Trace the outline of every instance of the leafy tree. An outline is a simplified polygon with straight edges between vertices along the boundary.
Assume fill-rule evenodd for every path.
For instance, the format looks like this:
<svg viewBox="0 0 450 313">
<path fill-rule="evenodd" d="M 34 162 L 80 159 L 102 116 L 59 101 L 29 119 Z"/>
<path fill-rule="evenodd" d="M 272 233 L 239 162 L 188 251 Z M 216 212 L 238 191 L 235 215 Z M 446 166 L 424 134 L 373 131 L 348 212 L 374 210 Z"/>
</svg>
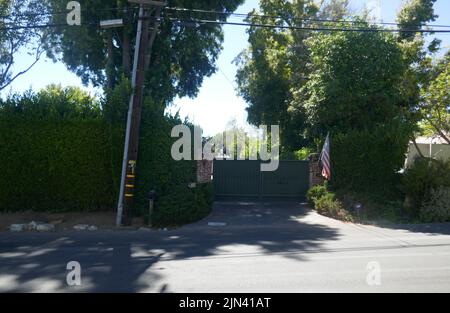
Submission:
<svg viewBox="0 0 450 313">
<path fill-rule="evenodd" d="M 43 35 L 40 29 L 32 28 L 28 26 L 40 24 L 46 19 L 38 14 L 43 10 L 43 5 L 42 1 L 36 0 L 0 0 L 0 92 L 6 88 L 16 79 L 20 76 L 26 73 L 38 62 L 41 57 L 43 52 L 42 45 Z M 34 59 L 30 64 L 22 65 L 21 63 L 19 70 L 13 70 L 16 63 L 16 56 L 21 51 L 27 51 L 27 54 L 34 55 Z"/>
<path fill-rule="evenodd" d="M 438 16 L 434 14 L 433 6 L 436 0 L 409 0 L 404 4 L 397 17 L 398 26 L 400 30 L 417 31 L 421 30 L 425 23 L 430 21 L 434 21 Z M 400 38 L 404 40 L 413 40 L 416 35 L 416 32 L 400 32 Z"/>
<path fill-rule="evenodd" d="M 421 105 L 421 112 L 424 119 L 424 127 L 430 129 L 432 133 L 438 134 L 450 144 L 450 96 L 449 92 L 450 88 L 450 57 L 446 56 L 443 60 L 436 65 L 436 71 L 438 74 L 427 87 L 422 89 L 422 97 L 423 101 Z"/>
<path fill-rule="evenodd" d="M 96 86 L 100 85 L 112 87 L 119 81 L 122 75 L 129 78 L 132 59 L 137 17 L 138 13 L 135 6 L 131 6 L 126 0 L 81 0 L 83 27 L 66 27 L 51 29 L 47 46 L 47 53 L 55 59 L 61 59 L 69 69 L 81 77 L 84 83 L 92 82 Z M 175 20 L 185 20 L 195 17 L 203 17 L 196 13 L 191 16 L 185 14 L 167 10 L 164 17 L 154 44 L 150 62 L 147 69 L 146 92 L 152 96 L 153 100 L 163 106 L 169 103 L 177 96 L 188 96 L 193 97 L 197 94 L 205 76 L 210 76 L 216 71 L 215 64 L 222 47 L 223 33 L 220 25 L 209 24 L 205 25 L 195 25 L 191 23 L 180 23 Z M 212 1 L 198 0 L 169 0 L 167 6 L 197 9 L 222 11 L 234 11 L 244 0 L 216 0 Z M 98 28 L 98 21 L 113 18 L 124 18 L 126 26 L 122 29 L 108 30 L 102 30 Z M 64 10 L 62 3 L 58 0 L 47 0 L 52 11 Z M 52 20 L 57 24 L 65 17 L 55 15 Z M 220 15 L 220 20 L 225 20 L 228 16 Z"/>
<path fill-rule="evenodd" d="M 307 38 L 311 37 L 311 32 L 295 30 L 281 30 L 266 28 L 251 27 L 248 31 L 249 37 L 249 48 L 238 57 L 236 62 L 240 67 L 237 74 L 238 89 L 239 93 L 249 105 L 247 109 L 249 122 L 254 125 L 265 124 L 280 124 L 282 146 L 285 153 L 296 150 L 306 144 L 303 133 L 305 124 L 304 112 L 299 107 L 292 109 L 291 103 L 296 92 L 306 83 L 309 70 L 307 66 L 309 58 L 309 52 L 305 43 Z M 343 18 L 348 12 L 348 1 L 338 0 L 320 2 L 305 0 L 288 1 L 282 0 L 260 0 L 260 15 L 255 11 L 250 13 L 247 20 L 254 23 L 265 24 L 299 26 L 313 26 L 319 23 L 319 20 L 328 18 L 339 19 Z"/>
<path fill-rule="evenodd" d="M 404 107 L 408 108 L 408 119 L 417 125 L 414 133 L 411 134 L 411 141 L 417 146 L 415 138 L 418 134 L 422 133 L 418 123 L 424 119 L 423 112 L 420 108 L 423 101 L 421 93 L 421 88 L 426 89 L 432 79 L 432 73 L 433 69 L 432 62 L 432 54 L 439 50 L 440 40 L 436 39 L 432 40 L 428 47 L 425 49 L 425 35 L 414 32 L 423 29 L 425 24 L 429 22 L 435 21 L 437 17 L 434 13 L 433 6 L 436 0 L 410 0 L 405 2 L 398 15 L 397 20 L 399 29 L 413 31 L 411 32 L 400 32 L 398 39 L 404 54 L 404 58 L 408 66 L 404 74 L 401 92 L 404 103 Z"/>
<path fill-rule="evenodd" d="M 332 18 L 338 20 L 342 19 L 349 14 L 349 0 L 329 0 L 327 3 L 325 0 L 321 0 L 319 5 L 322 9 L 318 14 L 319 19 L 324 19 L 324 20 Z"/>
<path fill-rule="evenodd" d="M 359 129 L 367 129 L 375 125 L 385 125 L 402 115 L 401 100 L 399 94 L 400 84 L 405 68 L 405 64 L 402 58 L 402 53 L 393 35 L 375 31 L 373 32 L 343 32 L 321 33 L 312 37 L 308 42 L 311 53 L 311 64 L 312 72 L 309 80 L 300 92 L 303 96 L 297 105 L 304 106 L 307 112 L 310 136 L 317 138 L 324 137 L 329 130 L 335 133 L 346 133 Z"/>
<path fill-rule="evenodd" d="M 401 91 L 404 74 L 408 65 L 405 61 L 403 52 L 395 35 L 378 31 L 377 27 L 366 24 L 359 20 L 361 27 L 374 31 L 358 31 L 324 32 L 312 36 L 307 42 L 311 55 L 309 80 L 300 91 L 298 100 L 293 104 L 304 108 L 308 116 L 307 134 L 310 138 L 318 140 L 325 138 L 327 133 L 331 132 L 332 152 L 331 158 L 333 171 L 332 187 L 339 189 L 347 187 L 351 190 L 364 192 L 369 191 L 385 194 L 393 191 L 397 177 L 396 173 L 404 164 L 404 158 L 408 141 L 414 125 L 408 118 Z M 343 24 L 336 27 L 347 27 Z"/>
<path fill-rule="evenodd" d="M 63 87 L 60 85 L 50 85 L 37 92 L 30 90 L 26 92 L 22 95 L 18 94 L 9 95 L 4 101 L 0 100 L 0 114 L 17 114 L 17 116 L 23 116 L 30 117 L 37 120 L 52 119 L 75 119 L 79 120 L 98 119 L 102 117 L 102 113 L 99 101 L 98 101 L 88 93 L 78 87 Z"/>
</svg>

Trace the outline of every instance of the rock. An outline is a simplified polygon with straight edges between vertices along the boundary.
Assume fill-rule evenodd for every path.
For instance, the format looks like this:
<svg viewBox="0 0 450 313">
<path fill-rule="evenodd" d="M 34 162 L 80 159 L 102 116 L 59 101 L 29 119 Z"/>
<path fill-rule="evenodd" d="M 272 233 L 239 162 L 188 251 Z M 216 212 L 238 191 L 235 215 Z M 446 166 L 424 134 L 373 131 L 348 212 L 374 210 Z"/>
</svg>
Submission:
<svg viewBox="0 0 450 313">
<path fill-rule="evenodd" d="M 37 222 L 33 221 L 28 224 L 27 225 L 27 230 L 32 230 L 30 231 L 35 230 L 36 230 L 36 228 L 38 224 Z"/>
<path fill-rule="evenodd" d="M 81 224 L 73 226 L 73 229 L 77 231 L 86 231 L 89 227 L 89 225 L 85 224 Z"/>
<path fill-rule="evenodd" d="M 37 224 L 35 228 L 36 231 L 41 232 L 50 232 L 55 231 L 55 225 L 51 224 Z"/>
<path fill-rule="evenodd" d="M 92 225 L 88 227 L 88 231 L 97 231 L 98 229 L 96 226 Z"/>
<path fill-rule="evenodd" d="M 97 226 L 85 224 L 80 224 L 73 226 L 73 229 L 77 231 L 96 231 L 98 230 Z"/>
<path fill-rule="evenodd" d="M 221 227 L 226 226 L 226 223 L 218 222 L 208 222 L 208 226 L 217 227 Z"/>
<path fill-rule="evenodd" d="M 51 224 L 43 223 L 33 221 L 27 224 L 12 224 L 10 227 L 10 231 L 14 232 L 18 232 L 27 231 L 25 230 L 33 231 L 46 232 L 55 231 L 55 225 Z"/>
<path fill-rule="evenodd" d="M 11 226 L 10 224 L 9 230 L 12 232 L 21 232 L 27 229 L 28 224 L 12 224 Z"/>
</svg>

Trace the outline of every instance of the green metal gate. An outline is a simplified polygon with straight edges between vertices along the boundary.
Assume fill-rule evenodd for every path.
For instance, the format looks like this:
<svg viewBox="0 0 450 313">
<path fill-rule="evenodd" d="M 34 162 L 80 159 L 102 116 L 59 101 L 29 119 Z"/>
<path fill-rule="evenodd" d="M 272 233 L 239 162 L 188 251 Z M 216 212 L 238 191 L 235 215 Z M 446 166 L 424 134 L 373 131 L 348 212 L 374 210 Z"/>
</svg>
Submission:
<svg viewBox="0 0 450 313">
<path fill-rule="evenodd" d="M 261 161 L 237 160 L 215 160 L 213 164 L 213 169 L 214 187 L 216 199 L 239 198 L 292 198 L 303 199 L 309 187 L 309 163 L 306 161 L 280 161 L 278 170 L 273 172 L 262 172 L 260 169 Z"/>
</svg>

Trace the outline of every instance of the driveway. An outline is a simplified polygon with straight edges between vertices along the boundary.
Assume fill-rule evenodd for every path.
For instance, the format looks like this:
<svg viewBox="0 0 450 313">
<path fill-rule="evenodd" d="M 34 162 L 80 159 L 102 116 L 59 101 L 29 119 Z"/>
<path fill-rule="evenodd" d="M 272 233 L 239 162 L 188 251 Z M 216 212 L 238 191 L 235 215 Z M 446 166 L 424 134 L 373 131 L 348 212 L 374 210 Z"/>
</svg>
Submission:
<svg viewBox="0 0 450 313">
<path fill-rule="evenodd" d="M 91 233 L 74 232 L 41 234 L 29 233 L 0 233 L 0 291 L 56 292 L 293 292 L 450 292 L 450 224 L 403 226 L 385 228 L 344 223 L 318 215 L 300 203 L 286 203 L 216 202 L 212 213 L 208 218 L 197 223 L 173 230 L 133 231 L 106 231 Z M 68 286 L 66 282 L 67 264 L 71 261 L 78 261 L 81 267 L 81 286 Z"/>
</svg>

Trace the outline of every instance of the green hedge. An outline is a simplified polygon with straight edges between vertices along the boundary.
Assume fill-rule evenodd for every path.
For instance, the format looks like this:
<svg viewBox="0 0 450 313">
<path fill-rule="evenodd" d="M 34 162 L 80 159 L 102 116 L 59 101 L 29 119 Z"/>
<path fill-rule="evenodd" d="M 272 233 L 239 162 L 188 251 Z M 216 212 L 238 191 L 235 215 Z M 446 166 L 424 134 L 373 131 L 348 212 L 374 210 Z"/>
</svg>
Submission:
<svg viewBox="0 0 450 313">
<path fill-rule="evenodd" d="M 427 211 L 431 211 L 431 204 L 439 202 L 438 195 L 440 189 L 450 188 L 450 161 L 434 160 L 436 159 L 418 157 L 411 166 L 405 172 L 402 181 L 402 190 L 408 198 L 406 209 L 407 213 L 412 217 L 417 218 L 421 216 L 421 211 L 426 204 L 427 208 Z M 424 221 L 429 221 L 431 218 L 425 218 Z"/>
<path fill-rule="evenodd" d="M 161 196 L 157 198 L 155 210 L 152 219 L 152 225 L 157 227 L 166 226 L 177 226 L 194 222 L 204 218 L 209 214 L 212 206 L 213 198 L 213 189 L 212 184 L 208 183 L 209 184 L 198 184 L 195 188 L 191 189 L 185 184 L 174 186 L 167 192 Z"/>
<path fill-rule="evenodd" d="M 346 134 L 333 134 L 331 142 L 332 178 L 331 182 L 333 189 L 343 189 L 364 192 L 380 193 L 388 195 L 398 193 L 394 191 L 398 186 L 400 177 L 398 171 L 403 167 L 409 139 L 409 132 L 408 127 L 399 123 L 392 123 L 388 125 L 382 125 L 364 130 L 354 130 Z"/>
<path fill-rule="evenodd" d="M 51 119 L 45 120 L 38 120 L 23 118 L 16 116 L 1 116 L 0 121 L 0 168 L 0 211 L 16 211 L 25 210 L 48 211 L 89 210 L 109 209 L 113 206 L 115 199 L 115 191 L 112 176 L 109 139 L 110 135 L 108 126 L 103 120 L 87 120 L 83 121 Z"/>
<path fill-rule="evenodd" d="M 15 96 L 0 102 L 0 196 L 0 211 L 19 211 L 23 210 L 46 211 L 66 211 L 115 210 L 119 189 L 128 98 L 130 89 L 127 82 L 123 81 L 114 91 L 107 91 L 105 100 L 100 104 L 78 89 L 52 86 L 36 94 L 29 92 L 21 96 Z M 135 215 L 146 215 L 148 207 L 147 195 L 150 190 L 156 190 L 159 200 L 156 204 L 154 220 L 156 225 L 165 226 L 179 225 L 197 220 L 208 214 L 212 200 L 211 187 L 200 186 L 192 190 L 186 187 L 196 179 L 196 163 L 192 161 L 177 162 L 172 159 L 170 151 L 175 139 L 170 136 L 172 127 L 183 122 L 177 117 L 165 116 L 163 106 L 156 104 L 150 99 L 146 99 L 143 110 L 141 132 L 137 187 L 135 201 Z"/>
<path fill-rule="evenodd" d="M 169 195 L 175 198 L 182 198 L 190 193 L 186 190 L 179 194 L 173 193 L 173 189 L 180 185 L 187 186 L 188 184 L 196 181 L 196 161 L 174 161 L 171 155 L 171 148 L 173 143 L 176 139 L 170 136 L 173 126 L 183 123 L 179 118 L 166 116 L 162 118 L 164 115 L 163 108 L 152 102 L 151 99 L 147 99 L 144 106 L 142 118 L 140 146 L 140 155 L 138 161 L 138 176 L 135 203 L 139 213 L 146 213 L 148 206 L 148 194 L 150 190 L 155 190 L 158 195 Z"/>
</svg>

